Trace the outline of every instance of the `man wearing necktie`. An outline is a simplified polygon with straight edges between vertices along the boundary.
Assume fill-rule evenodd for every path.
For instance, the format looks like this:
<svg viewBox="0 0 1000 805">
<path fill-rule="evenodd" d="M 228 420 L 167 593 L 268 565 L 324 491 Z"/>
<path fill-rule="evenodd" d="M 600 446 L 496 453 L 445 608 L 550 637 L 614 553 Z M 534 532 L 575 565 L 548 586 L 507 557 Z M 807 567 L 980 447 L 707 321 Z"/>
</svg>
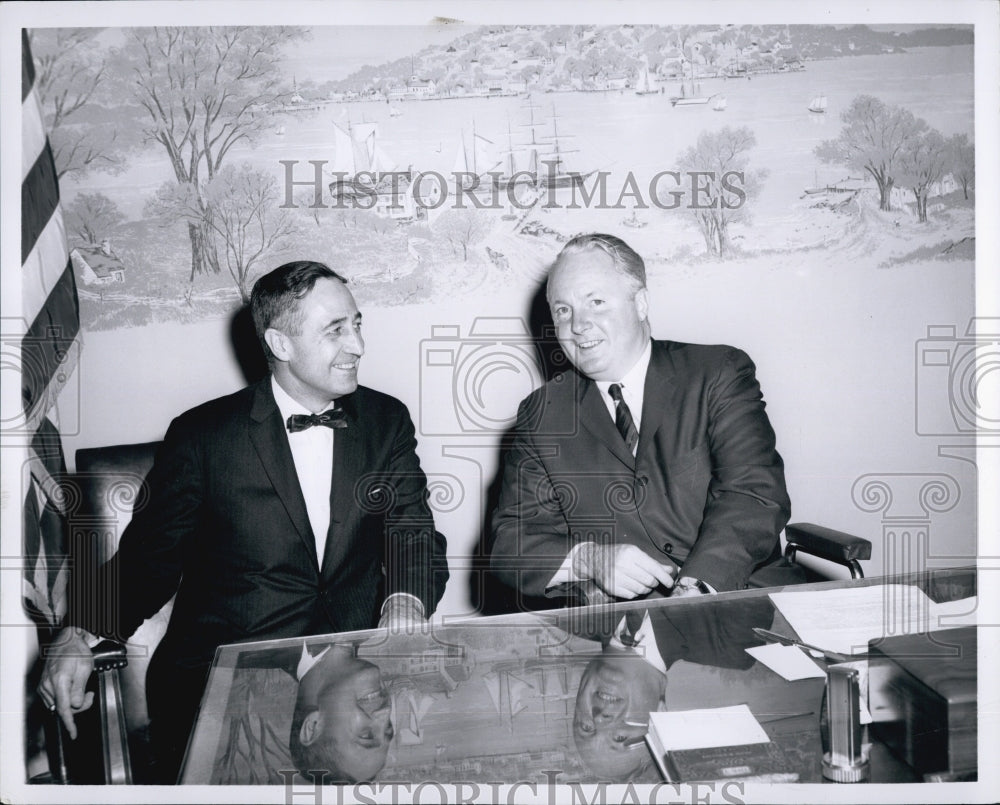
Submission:
<svg viewBox="0 0 1000 805">
<path fill-rule="evenodd" d="M 554 604 L 568 597 L 594 602 L 662 595 L 690 595 L 803 581 L 800 571 L 781 559 L 778 536 L 791 514 L 782 465 L 751 360 L 740 349 L 651 340 L 649 303 L 643 259 L 618 237 L 597 234 L 574 237 L 560 252 L 548 277 L 547 298 L 561 349 L 576 369 L 554 378 L 522 401 L 504 468 L 499 503 L 493 517 L 491 566 L 498 577 L 521 594 L 524 607 Z"/>
<path fill-rule="evenodd" d="M 360 313 L 344 279 L 321 263 L 302 261 L 286 264 L 256 281 L 250 310 L 272 371 L 269 377 L 234 394 L 204 404 L 178 417 L 170 426 L 148 478 L 148 502 L 136 510 L 114 557 L 100 569 L 97 579 L 79 579 L 60 652 L 48 661 L 42 685 L 74 736 L 73 713 L 90 705 L 83 688 L 92 666 L 87 646 L 97 634 L 124 640 L 176 593 L 172 619 L 149 667 L 146 686 L 158 778 L 167 783 L 175 779 L 215 649 L 222 644 L 341 632 L 419 621 L 430 616 L 441 597 L 448 576 L 444 537 L 435 530 L 411 419 L 400 400 L 357 384 L 358 364 L 364 352 Z"/>
</svg>

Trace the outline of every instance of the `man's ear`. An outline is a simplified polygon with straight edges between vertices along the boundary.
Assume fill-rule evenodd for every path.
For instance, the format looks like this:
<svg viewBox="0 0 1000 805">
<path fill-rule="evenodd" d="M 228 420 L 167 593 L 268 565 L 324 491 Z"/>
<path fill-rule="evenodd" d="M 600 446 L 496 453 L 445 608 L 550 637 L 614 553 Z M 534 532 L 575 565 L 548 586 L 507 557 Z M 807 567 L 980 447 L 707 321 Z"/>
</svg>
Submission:
<svg viewBox="0 0 1000 805">
<path fill-rule="evenodd" d="M 634 300 L 639 320 L 644 322 L 648 320 L 648 312 L 649 306 L 648 291 L 645 287 L 636 292 L 635 298 Z"/>
<path fill-rule="evenodd" d="M 323 729 L 323 720 L 322 715 L 319 710 L 312 710 L 305 718 L 300 728 L 299 737 L 300 743 L 304 746 L 308 746 L 318 740 L 322 733 Z"/>
<path fill-rule="evenodd" d="M 264 339 L 273 355 L 279 360 L 283 361 L 287 361 L 289 356 L 289 349 L 288 340 L 282 332 L 274 328 L 267 328 L 264 333 Z"/>
</svg>

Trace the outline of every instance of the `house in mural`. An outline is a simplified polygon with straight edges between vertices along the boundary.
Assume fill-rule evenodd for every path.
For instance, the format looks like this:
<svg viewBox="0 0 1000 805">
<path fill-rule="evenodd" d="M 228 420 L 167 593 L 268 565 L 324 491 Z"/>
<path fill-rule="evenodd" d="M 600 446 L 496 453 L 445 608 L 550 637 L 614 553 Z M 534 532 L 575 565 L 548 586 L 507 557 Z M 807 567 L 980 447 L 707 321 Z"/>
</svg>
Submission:
<svg viewBox="0 0 1000 805">
<path fill-rule="evenodd" d="M 406 88 L 408 97 L 424 97 L 433 95 L 436 90 L 436 82 L 430 79 L 421 79 L 413 74 L 407 82 Z"/>
<path fill-rule="evenodd" d="M 103 286 L 118 283 L 125 283 L 125 266 L 113 251 L 109 239 L 104 239 L 100 245 L 95 244 L 74 248 L 70 254 L 70 258 L 77 274 L 85 286 Z"/>
</svg>

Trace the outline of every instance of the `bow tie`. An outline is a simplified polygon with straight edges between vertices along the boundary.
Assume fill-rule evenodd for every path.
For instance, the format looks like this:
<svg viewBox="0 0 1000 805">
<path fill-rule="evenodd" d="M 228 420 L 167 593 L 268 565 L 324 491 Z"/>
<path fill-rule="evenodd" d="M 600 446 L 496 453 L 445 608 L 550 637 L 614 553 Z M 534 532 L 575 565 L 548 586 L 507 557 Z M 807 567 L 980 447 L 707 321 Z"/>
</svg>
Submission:
<svg viewBox="0 0 1000 805">
<path fill-rule="evenodd" d="M 295 433 L 314 426 L 323 426 L 331 428 L 347 428 L 343 408 L 333 408 L 318 414 L 296 414 L 289 417 L 286 424 L 289 433 Z"/>
</svg>

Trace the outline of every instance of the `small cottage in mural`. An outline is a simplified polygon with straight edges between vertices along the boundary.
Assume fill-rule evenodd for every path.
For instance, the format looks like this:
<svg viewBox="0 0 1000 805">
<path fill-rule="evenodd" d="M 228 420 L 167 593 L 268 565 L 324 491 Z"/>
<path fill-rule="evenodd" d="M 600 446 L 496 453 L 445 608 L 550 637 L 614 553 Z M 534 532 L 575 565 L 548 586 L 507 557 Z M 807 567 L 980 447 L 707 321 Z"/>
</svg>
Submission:
<svg viewBox="0 0 1000 805">
<path fill-rule="evenodd" d="M 125 266 L 113 251 L 109 239 L 104 239 L 101 244 L 95 244 L 74 248 L 70 254 L 71 261 L 78 276 L 85 286 L 97 285 L 101 286 L 125 282 Z"/>
</svg>

